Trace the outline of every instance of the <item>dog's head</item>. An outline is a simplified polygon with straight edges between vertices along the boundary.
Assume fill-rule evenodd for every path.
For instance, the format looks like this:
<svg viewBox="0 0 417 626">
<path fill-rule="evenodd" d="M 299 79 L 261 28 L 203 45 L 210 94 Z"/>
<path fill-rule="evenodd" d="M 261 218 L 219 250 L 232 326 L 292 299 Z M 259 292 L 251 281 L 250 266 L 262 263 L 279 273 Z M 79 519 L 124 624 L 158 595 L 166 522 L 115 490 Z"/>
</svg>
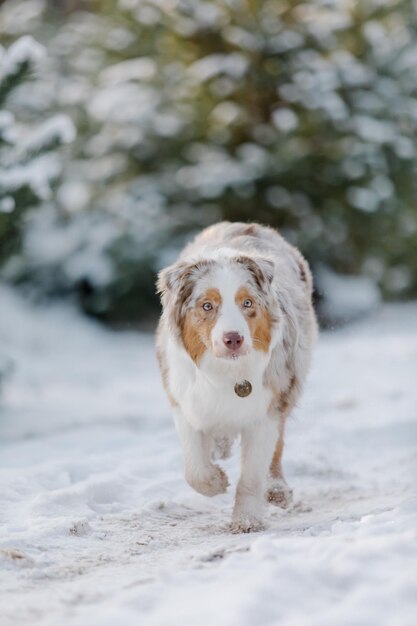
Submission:
<svg viewBox="0 0 417 626">
<path fill-rule="evenodd" d="M 273 262 L 264 257 L 233 256 L 222 260 L 209 259 L 192 263 L 178 262 L 159 273 L 158 289 L 161 294 L 164 308 L 180 336 L 185 348 L 193 360 L 198 363 L 206 351 L 210 351 L 216 358 L 235 359 L 248 354 L 253 350 L 268 352 L 275 320 L 271 295 L 271 285 L 274 268 Z"/>
</svg>

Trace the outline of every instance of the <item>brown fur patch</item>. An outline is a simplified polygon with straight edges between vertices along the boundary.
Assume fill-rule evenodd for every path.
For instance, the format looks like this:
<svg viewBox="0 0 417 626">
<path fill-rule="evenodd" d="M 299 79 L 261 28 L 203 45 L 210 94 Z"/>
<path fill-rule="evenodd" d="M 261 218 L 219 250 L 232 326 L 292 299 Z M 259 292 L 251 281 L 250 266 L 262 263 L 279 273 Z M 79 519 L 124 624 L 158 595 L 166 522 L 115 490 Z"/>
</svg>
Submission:
<svg viewBox="0 0 417 626">
<path fill-rule="evenodd" d="M 300 388 L 298 380 L 295 375 L 291 375 L 288 385 L 284 391 L 275 385 L 273 381 L 266 379 L 263 383 L 271 389 L 273 396 L 267 412 L 278 411 L 283 419 L 287 417 L 293 408 L 300 392 Z"/>
<path fill-rule="evenodd" d="M 292 493 L 287 485 L 283 474 L 282 465 L 282 458 L 284 446 L 284 433 L 286 418 L 284 414 L 279 421 L 278 436 L 272 460 L 270 466 L 270 476 L 272 480 L 266 494 L 266 498 L 269 503 L 282 508 L 287 508 L 292 499 Z"/>
<path fill-rule="evenodd" d="M 201 296 L 197 302 L 197 305 L 201 305 L 208 301 L 212 303 L 214 305 L 218 307 L 219 307 L 222 301 L 222 299 L 219 291 L 215 288 L 210 288 Z"/>
<path fill-rule="evenodd" d="M 252 223 L 250 224 L 249 224 L 243 228 L 242 235 L 251 236 L 255 236 L 256 234 L 257 225 L 253 223 Z"/>
<path fill-rule="evenodd" d="M 281 392 L 279 400 L 279 409 L 282 414 L 287 414 L 292 407 L 294 403 L 293 401 L 295 396 L 298 389 L 298 383 L 297 379 L 295 375 L 293 375 L 290 380 L 289 385 L 285 392 Z"/>
<path fill-rule="evenodd" d="M 246 317 L 251 334 L 254 349 L 260 351 L 268 352 L 271 339 L 271 333 L 272 319 L 268 310 L 258 304 L 256 300 L 249 290 L 245 287 L 241 287 L 237 292 L 235 298 L 235 302 L 241 307 L 243 312 Z M 251 308 L 243 308 L 243 302 L 247 299 L 251 299 L 253 304 Z"/>
<path fill-rule="evenodd" d="M 206 350 L 206 347 L 203 342 L 197 329 L 193 313 L 193 311 L 187 311 L 181 329 L 182 340 L 185 348 L 194 362 L 198 363 Z"/>
<path fill-rule="evenodd" d="M 208 290 L 197 300 L 195 308 L 187 311 L 181 325 L 181 334 L 184 346 L 190 356 L 197 365 L 211 343 L 211 332 L 216 322 L 218 310 L 222 300 L 219 291 L 213 288 Z M 210 311 L 205 311 L 202 305 L 206 302 L 210 302 L 214 308 Z"/>
<path fill-rule="evenodd" d="M 304 263 L 300 261 L 299 264 L 300 276 L 302 281 L 306 283 L 307 283 L 307 276 L 306 269 Z"/>
<path fill-rule="evenodd" d="M 272 461 L 271 460 L 270 471 L 272 478 L 283 478 L 282 469 L 282 456 L 284 445 L 284 435 L 285 419 L 281 419 L 279 425 L 279 432 L 277 441 Z"/>
<path fill-rule="evenodd" d="M 236 258 L 236 262 L 240 264 L 245 266 L 249 271 L 253 278 L 257 286 L 262 289 L 265 283 L 265 277 L 260 267 L 251 257 L 245 256 L 240 256 Z"/>
</svg>

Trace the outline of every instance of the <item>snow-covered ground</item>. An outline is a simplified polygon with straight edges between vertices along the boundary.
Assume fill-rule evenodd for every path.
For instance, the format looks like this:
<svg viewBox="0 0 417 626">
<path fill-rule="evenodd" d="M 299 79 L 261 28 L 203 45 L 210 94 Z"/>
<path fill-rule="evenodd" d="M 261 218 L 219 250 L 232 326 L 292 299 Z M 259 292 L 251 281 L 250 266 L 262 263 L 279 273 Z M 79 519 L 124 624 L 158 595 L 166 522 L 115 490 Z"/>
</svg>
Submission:
<svg viewBox="0 0 417 626">
<path fill-rule="evenodd" d="M 8 371 L 0 398 L 0 625 L 109 626 L 264 626 L 415 626 L 417 618 L 417 502 L 415 486 L 417 472 L 417 304 L 387 306 L 370 319 L 321 337 L 305 396 L 288 429 L 285 465 L 288 479 L 295 492 L 295 506 L 286 512 L 270 508 L 268 530 L 259 534 L 236 536 L 228 532 L 233 492 L 210 500 L 193 492 L 183 480 L 180 449 L 159 380 L 151 336 L 132 332 L 112 333 L 64 308 L 34 309 L 4 286 L 0 288 L 0 353 Z M 236 455 L 225 464 L 230 475 L 236 481 L 238 462 Z"/>
</svg>

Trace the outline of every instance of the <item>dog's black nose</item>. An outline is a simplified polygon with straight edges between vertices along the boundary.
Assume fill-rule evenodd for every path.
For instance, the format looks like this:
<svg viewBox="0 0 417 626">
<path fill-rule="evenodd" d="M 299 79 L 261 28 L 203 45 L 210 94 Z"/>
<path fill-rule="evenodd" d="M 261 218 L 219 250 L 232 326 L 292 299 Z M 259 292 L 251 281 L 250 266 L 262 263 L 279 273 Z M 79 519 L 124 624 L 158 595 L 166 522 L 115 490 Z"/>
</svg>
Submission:
<svg viewBox="0 0 417 626">
<path fill-rule="evenodd" d="M 242 337 L 238 332 L 229 332 L 224 334 L 223 339 L 225 346 L 229 349 L 234 351 L 240 348 L 243 343 L 244 339 L 243 335 Z"/>
</svg>

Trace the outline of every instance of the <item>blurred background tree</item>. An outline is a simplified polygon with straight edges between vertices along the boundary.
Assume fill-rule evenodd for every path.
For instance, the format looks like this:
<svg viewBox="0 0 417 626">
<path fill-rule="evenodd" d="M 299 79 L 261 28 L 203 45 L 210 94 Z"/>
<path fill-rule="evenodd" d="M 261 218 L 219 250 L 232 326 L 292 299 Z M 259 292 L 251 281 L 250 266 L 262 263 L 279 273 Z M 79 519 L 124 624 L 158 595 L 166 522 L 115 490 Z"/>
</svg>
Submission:
<svg viewBox="0 0 417 626">
<path fill-rule="evenodd" d="M 0 9 L 0 31 L 7 44 L 30 32 L 47 47 L 48 55 L 37 81 L 21 87 L 16 103 L 23 115 L 35 121 L 60 111 L 71 115 L 79 134 L 67 154 L 62 179 L 55 195 L 32 210 L 21 231 L 22 245 L 3 264 L 3 273 L 11 280 L 33 284 L 40 293 L 75 295 L 86 311 L 109 321 L 139 320 L 154 311 L 154 272 L 172 259 L 191 233 L 219 219 L 263 221 L 277 227 L 311 260 L 319 286 L 324 267 L 343 274 L 367 275 L 388 298 L 413 296 L 417 291 L 416 131 L 417 125 L 416 4 L 403 0 L 283 2 L 278 0 L 155 0 L 81 1 L 7 0 Z"/>
<path fill-rule="evenodd" d="M 59 161 L 55 151 L 59 146 L 72 140 L 75 132 L 71 119 L 62 115 L 57 115 L 34 125 L 20 123 L 12 111 L 14 107 L 13 97 L 21 86 L 33 78 L 38 63 L 45 53 L 45 49 L 30 36 L 24 36 L 17 40 L 6 50 L 0 50 L 1 69 L 0 76 L 0 255 L 0 261 L 7 259 L 20 249 L 24 217 L 27 210 L 51 198 L 53 185 L 60 173 Z"/>
</svg>

